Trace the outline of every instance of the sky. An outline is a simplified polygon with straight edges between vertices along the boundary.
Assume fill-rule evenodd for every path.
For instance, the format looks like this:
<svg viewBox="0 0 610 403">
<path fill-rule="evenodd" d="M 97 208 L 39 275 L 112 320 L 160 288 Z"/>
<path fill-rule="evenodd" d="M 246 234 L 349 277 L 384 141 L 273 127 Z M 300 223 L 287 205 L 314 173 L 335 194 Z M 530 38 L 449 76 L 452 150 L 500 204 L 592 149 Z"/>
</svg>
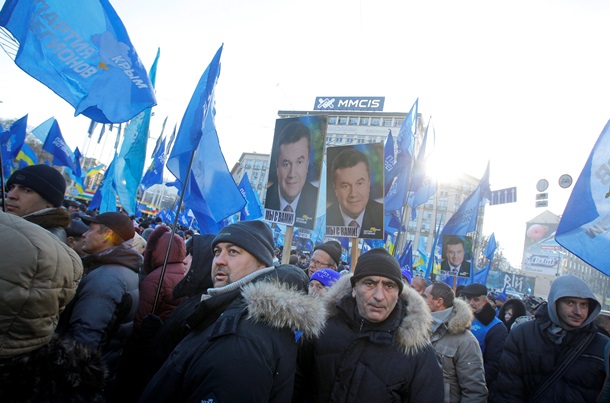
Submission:
<svg viewBox="0 0 610 403">
<path fill-rule="evenodd" d="M 244 152 L 270 153 L 277 110 L 312 110 L 316 96 L 385 96 L 385 112 L 407 112 L 417 98 L 424 119 L 432 118 L 436 135 L 434 168 L 444 176 L 462 172 L 481 178 L 489 161 L 491 190 L 517 187 L 517 203 L 486 207 L 483 235 L 494 234 L 512 265 L 521 265 L 526 222 L 547 209 L 535 207 L 536 181 L 548 179 L 549 211 L 561 216 L 571 190 L 559 188 L 558 179 L 563 174 L 571 175 L 575 183 L 592 148 L 610 116 L 610 59 L 607 23 L 610 19 L 610 2 L 599 0 L 517 0 L 509 2 L 482 0 L 415 0 L 312 0 L 306 3 L 286 0 L 167 1 L 151 0 L 111 0 L 147 70 L 160 47 L 156 89 L 158 104 L 153 110 L 149 155 L 160 132 L 163 120 L 168 117 L 167 131 L 179 123 L 201 75 L 222 43 L 221 72 L 216 91 L 216 123 L 221 146 L 230 170 Z M 68 144 L 96 158 L 108 154 L 112 141 L 99 145 L 85 142 L 89 119 L 75 116 L 71 106 L 17 67 L 7 55 L 0 51 L 0 118 L 9 119 L 28 115 L 31 129 L 53 116 L 57 119 Z"/>
</svg>

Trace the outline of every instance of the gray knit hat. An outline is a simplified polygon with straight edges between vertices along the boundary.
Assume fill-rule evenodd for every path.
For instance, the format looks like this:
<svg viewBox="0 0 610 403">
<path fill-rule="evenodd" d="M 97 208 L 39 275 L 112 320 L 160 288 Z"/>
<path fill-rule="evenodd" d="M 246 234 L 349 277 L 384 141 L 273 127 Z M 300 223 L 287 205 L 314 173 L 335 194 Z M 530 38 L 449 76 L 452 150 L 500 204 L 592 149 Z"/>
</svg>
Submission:
<svg viewBox="0 0 610 403">
<path fill-rule="evenodd" d="M 212 250 L 219 242 L 229 242 L 244 249 L 268 267 L 273 266 L 274 250 L 274 246 L 273 233 L 267 224 L 261 221 L 240 221 L 222 228 L 212 242 Z"/>
</svg>

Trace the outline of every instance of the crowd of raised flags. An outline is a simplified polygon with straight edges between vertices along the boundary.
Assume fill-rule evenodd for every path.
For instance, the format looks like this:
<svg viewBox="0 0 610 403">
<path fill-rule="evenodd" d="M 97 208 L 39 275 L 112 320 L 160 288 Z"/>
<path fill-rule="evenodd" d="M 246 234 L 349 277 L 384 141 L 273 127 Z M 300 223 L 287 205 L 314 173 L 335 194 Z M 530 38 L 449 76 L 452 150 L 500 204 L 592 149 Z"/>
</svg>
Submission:
<svg viewBox="0 0 610 403">
<path fill-rule="evenodd" d="M 66 10 L 74 6 L 59 0 L 47 0 L 45 9 L 35 0 L 7 0 L 0 12 L 0 26 L 12 33 L 14 44 L 3 45 L 18 66 L 51 89 L 75 108 L 75 113 L 90 117 L 89 139 L 98 123 L 102 124 L 98 144 L 108 125 L 119 124 L 114 157 L 108 166 L 98 165 L 83 173 L 81 152 L 77 147 L 73 152 L 64 139 L 58 122 L 53 117 L 32 131 L 43 144 L 42 148 L 53 156 L 53 165 L 66 167 L 66 173 L 75 180 L 77 189 L 82 193 L 85 178 L 106 169 L 89 207 L 104 212 L 117 210 L 117 198 L 126 213 L 137 215 L 140 210 L 136 195 L 139 191 L 163 182 L 164 166 L 177 179 L 171 184 L 177 188 L 180 199 L 176 211 L 163 210 L 159 214 L 163 221 L 195 228 L 204 233 L 215 233 L 230 221 L 262 219 L 262 206 L 246 175 L 238 185 L 233 180 L 219 145 L 215 122 L 215 87 L 220 75 L 221 45 L 199 80 L 178 129 L 174 131 L 169 141 L 161 134 L 153 151 L 151 165 L 145 171 L 144 166 L 152 107 L 156 105 L 154 90 L 159 51 L 148 74 L 144 68 L 120 19 L 107 0 L 83 2 L 77 18 Z M 442 219 L 437 223 L 431 256 L 419 247 L 413 263 L 413 245 L 407 241 L 401 251 L 396 250 L 409 220 L 416 219 L 417 207 L 429 200 L 437 191 L 437 184 L 430 176 L 426 166 L 434 147 L 434 128 L 429 120 L 420 144 L 416 146 L 419 119 L 417 98 L 404 120 L 395 141 L 390 130 L 385 146 L 385 239 L 363 241 L 363 250 L 383 246 L 398 258 L 404 268 L 413 271 L 415 266 L 428 277 L 437 272 L 443 234 L 465 236 L 476 231 L 480 209 L 490 197 L 489 164 L 478 186 L 443 226 Z M 601 253 L 610 242 L 609 186 L 610 174 L 607 152 L 610 147 L 610 129 L 606 126 L 579 178 L 557 231 L 557 242 L 603 272 L 606 259 Z M 26 140 L 27 114 L 0 133 L 3 176 L 22 166 L 40 163 Z M 78 48 L 66 41 L 63 52 L 56 51 L 44 35 L 28 35 L 29 25 L 36 22 L 41 30 L 51 29 L 46 13 L 72 19 L 66 22 L 80 38 Z M 458 283 L 482 282 L 489 271 L 496 245 L 493 234 L 483 254 L 488 261 L 485 267 L 472 270 L 470 278 L 459 279 Z M 315 229 L 306 234 L 313 244 L 325 242 L 325 216 L 321 207 Z M 275 225 L 278 244 L 283 243 L 281 226 Z M 120 129 L 126 121 L 123 141 L 119 150 Z M 345 250 L 349 247 L 348 238 L 340 238 Z M 319 205 L 323 205 L 325 195 L 320 194 Z"/>
</svg>

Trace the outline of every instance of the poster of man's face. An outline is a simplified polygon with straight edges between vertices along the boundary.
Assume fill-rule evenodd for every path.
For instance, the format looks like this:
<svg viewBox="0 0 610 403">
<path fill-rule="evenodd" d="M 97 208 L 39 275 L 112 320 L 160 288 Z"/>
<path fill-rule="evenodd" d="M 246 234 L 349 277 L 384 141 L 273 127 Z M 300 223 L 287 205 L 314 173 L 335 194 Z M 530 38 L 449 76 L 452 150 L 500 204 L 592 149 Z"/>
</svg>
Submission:
<svg viewBox="0 0 610 403">
<path fill-rule="evenodd" d="M 308 229 L 314 228 L 320 178 L 327 124 L 327 116 L 304 116 L 304 117 L 281 119 L 276 120 L 275 132 L 270 164 L 268 184 L 265 203 L 265 220 L 272 222 Z"/>
<path fill-rule="evenodd" d="M 331 147 L 327 148 L 327 189 L 326 236 L 378 239 L 383 239 L 384 212 L 383 207 L 383 143 L 362 144 L 364 145 Z"/>
<path fill-rule="evenodd" d="M 468 260 L 472 260 L 472 238 L 470 237 L 453 235 L 443 235 L 442 242 L 443 246 L 442 251 L 441 274 L 444 276 L 471 277 L 471 264 Z"/>
</svg>

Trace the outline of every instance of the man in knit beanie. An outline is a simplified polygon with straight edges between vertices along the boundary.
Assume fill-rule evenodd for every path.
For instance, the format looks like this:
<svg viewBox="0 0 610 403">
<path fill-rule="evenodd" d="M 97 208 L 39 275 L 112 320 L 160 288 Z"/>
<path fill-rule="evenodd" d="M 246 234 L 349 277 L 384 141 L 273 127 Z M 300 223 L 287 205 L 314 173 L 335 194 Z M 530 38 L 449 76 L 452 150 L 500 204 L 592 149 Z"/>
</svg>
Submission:
<svg viewBox="0 0 610 403">
<path fill-rule="evenodd" d="M 385 249 L 376 248 L 360 255 L 353 273 L 344 275 L 332 286 L 323 299 L 329 306 L 330 315 L 322 335 L 317 339 L 302 345 L 299 355 L 293 402 L 363 401 L 442 402 L 444 395 L 442 371 L 430 342 L 430 333 L 432 321 L 430 310 L 415 290 L 404 286 L 399 264 Z"/>
<path fill-rule="evenodd" d="M 66 209 L 62 208 L 66 186 L 66 182 L 61 173 L 52 167 L 44 164 L 28 166 L 17 170 L 8 178 L 6 185 L 8 190 L 6 208 L 6 212 L 19 216 L 50 231 L 65 243 L 67 238 L 65 229 L 71 224 L 70 215 Z"/>
<path fill-rule="evenodd" d="M 273 235 L 269 226 L 261 221 L 242 221 L 223 227 L 212 242 L 213 259 L 211 271 L 214 287 L 206 289 L 194 311 L 184 322 L 190 331 L 176 346 L 171 354 L 140 395 L 140 402 L 204 401 L 233 402 L 244 401 L 285 402 L 291 400 L 297 354 L 296 331 L 302 332 L 303 339 L 311 339 L 319 334 L 324 324 L 325 310 L 320 299 L 312 298 L 303 292 L 306 285 L 304 273 L 291 265 L 273 266 L 274 248 Z"/>
<path fill-rule="evenodd" d="M 336 270 L 341 261 L 342 248 L 340 243 L 336 241 L 329 241 L 319 245 L 317 245 L 314 249 L 307 271 L 308 277 L 311 277 L 318 270 L 322 268 L 330 268 Z"/>
</svg>

